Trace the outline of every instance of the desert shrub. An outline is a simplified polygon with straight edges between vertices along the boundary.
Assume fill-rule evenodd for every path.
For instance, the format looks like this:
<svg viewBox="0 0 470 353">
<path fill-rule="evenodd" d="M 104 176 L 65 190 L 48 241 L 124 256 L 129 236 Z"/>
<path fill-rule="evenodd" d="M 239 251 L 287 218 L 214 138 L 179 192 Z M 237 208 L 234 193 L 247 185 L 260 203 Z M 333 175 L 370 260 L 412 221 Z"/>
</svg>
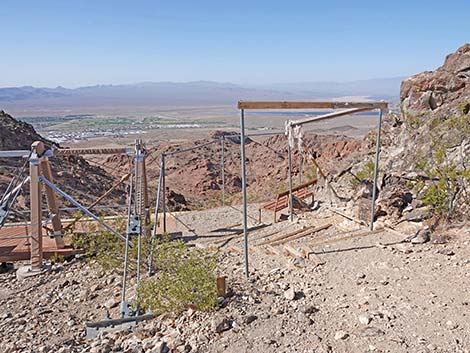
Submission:
<svg viewBox="0 0 470 353">
<path fill-rule="evenodd" d="M 353 179 L 351 179 L 351 185 L 354 189 L 358 184 L 363 181 L 371 180 L 373 179 L 375 164 L 373 160 L 374 159 L 368 159 L 362 166 L 354 175 Z"/>
<path fill-rule="evenodd" d="M 139 308 L 157 313 L 178 312 L 190 306 L 198 310 L 209 310 L 215 307 L 217 297 L 216 274 L 217 262 L 215 254 L 203 249 L 190 248 L 182 241 L 163 241 L 158 242 L 155 247 L 155 260 L 156 274 L 142 281 L 138 289 L 138 304 Z"/>
<path fill-rule="evenodd" d="M 122 268 L 125 247 L 125 243 L 115 235 L 108 231 L 101 228 L 101 226 L 94 223 L 90 223 L 84 234 L 72 234 L 72 246 L 83 250 L 87 259 L 94 259 L 106 271 L 118 268 Z M 125 234 L 125 219 L 119 219 L 115 225 L 115 229 L 122 234 Z"/>
<path fill-rule="evenodd" d="M 425 175 L 427 181 L 419 180 L 414 183 L 415 190 L 424 204 L 430 206 L 435 214 L 446 219 L 466 214 L 464 210 L 470 203 L 470 196 L 467 189 L 470 181 L 469 157 L 467 151 L 469 143 L 468 137 L 470 133 L 470 118 L 462 115 L 449 117 L 445 119 L 435 117 L 430 123 L 428 133 L 428 142 L 414 152 L 415 169 Z"/>
<path fill-rule="evenodd" d="M 141 310 L 151 310 L 155 313 L 177 312 L 189 306 L 199 310 L 209 310 L 215 306 L 217 295 L 216 277 L 217 261 L 217 254 L 209 250 L 192 248 L 182 241 L 178 240 L 172 241 L 166 236 L 155 239 L 153 243 L 150 237 L 142 236 L 141 249 L 141 273 L 146 273 L 148 268 L 148 260 L 152 249 L 153 267 L 154 275 L 141 281 L 138 291 L 136 306 Z M 98 225 L 93 225 L 86 234 L 73 236 L 73 245 L 84 250 L 86 257 L 95 260 L 105 271 L 114 270 L 122 271 L 126 244 L 109 231 L 101 231 Z M 128 269 L 131 274 L 137 270 L 136 263 L 138 249 L 137 244 L 137 236 L 130 238 L 134 245 L 129 250 L 129 256 Z M 121 220 L 114 226 L 125 235 L 125 221 Z"/>
<path fill-rule="evenodd" d="M 427 125 L 429 125 L 429 122 L 434 120 L 432 116 L 429 112 L 423 113 L 421 113 L 417 115 L 413 115 L 406 112 L 407 113 L 403 113 L 404 119 L 404 126 L 406 130 L 410 133 L 413 133 Z"/>
</svg>

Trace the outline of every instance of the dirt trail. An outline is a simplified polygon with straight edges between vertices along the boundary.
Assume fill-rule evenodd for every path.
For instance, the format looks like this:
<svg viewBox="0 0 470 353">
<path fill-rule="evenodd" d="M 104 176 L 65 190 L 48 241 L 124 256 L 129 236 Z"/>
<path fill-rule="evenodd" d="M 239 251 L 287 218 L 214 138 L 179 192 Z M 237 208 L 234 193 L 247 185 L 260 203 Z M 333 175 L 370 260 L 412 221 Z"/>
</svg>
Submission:
<svg viewBox="0 0 470 353">
<path fill-rule="evenodd" d="M 384 352 L 467 352 L 470 347 L 470 281 L 470 247 L 464 230 L 459 230 L 449 245 L 414 245 L 401 242 L 404 236 L 385 232 L 353 238 L 312 248 L 325 264 L 316 267 L 312 262 L 295 260 L 283 255 L 268 255 L 259 247 L 251 245 L 250 263 L 252 294 L 248 295 L 243 309 L 234 308 L 222 309 L 242 328 L 228 331 L 207 344 L 202 351 L 213 352 L 359 352 L 371 351 Z M 195 233 L 207 234 L 210 230 L 231 225 L 222 220 L 234 220 L 234 211 L 226 208 L 211 212 L 213 223 L 209 223 L 203 212 L 180 217 L 196 225 Z M 312 214 L 292 226 L 285 222 L 255 231 L 250 235 L 251 243 L 259 243 L 264 238 L 254 239 L 284 227 L 284 231 L 270 238 L 308 225 L 325 223 L 327 213 Z M 223 263 L 230 283 L 243 283 L 243 253 L 229 252 Z M 334 227 L 316 234 L 315 238 L 329 238 L 357 226 L 340 219 L 341 229 Z M 233 247 L 240 249 L 242 239 L 238 237 L 223 245 L 222 249 Z M 288 243 L 295 248 L 312 241 L 312 236 Z M 297 297 L 293 300 L 285 299 L 289 288 L 293 288 Z M 258 318 L 248 325 L 242 325 L 246 318 L 253 315 Z M 201 238 L 196 241 L 207 245 L 214 241 Z M 277 248 L 282 253 L 282 244 Z"/>
</svg>

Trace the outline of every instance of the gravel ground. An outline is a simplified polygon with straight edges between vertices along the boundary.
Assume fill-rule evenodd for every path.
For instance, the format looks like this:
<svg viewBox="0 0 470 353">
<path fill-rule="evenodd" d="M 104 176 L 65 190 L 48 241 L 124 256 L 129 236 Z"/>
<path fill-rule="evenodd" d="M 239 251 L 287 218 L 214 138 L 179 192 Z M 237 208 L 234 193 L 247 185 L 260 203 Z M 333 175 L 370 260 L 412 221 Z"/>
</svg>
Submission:
<svg viewBox="0 0 470 353">
<path fill-rule="evenodd" d="M 250 232 L 250 277 L 245 279 L 239 211 L 228 207 L 213 210 L 183 213 L 176 216 L 188 226 L 178 225 L 185 239 L 201 247 L 220 246 L 220 274 L 227 276 L 229 296 L 220 299 L 220 308 L 212 312 L 202 313 L 189 310 L 176 317 L 162 316 L 123 332 L 110 333 L 91 341 L 84 339 L 84 322 L 102 319 L 108 307 L 113 317 L 117 315 L 121 277 L 117 274 L 103 274 L 96 264 L 77 259 L 69 263 L 54 266 L 52 272 L 22 281 L 17 280 L 12 272 L 0 275 L 0 352 L 268 352 L 470 352 L 470 248 L 468 231 L 464 228 L 452 230 L 451 241 L 444 245 L 400 243 L 404 235 L 385 232 L 317 245 L 321 239 L 333 239 L 344 231 L 358 229 L 356 225 L 328 212 L 312 212 L 293 223 L 283 222 L 270 225 L 272 214 L 263 215 L 264 228 L 251 218 L 250 228 L 257 227 Z M 272 247 L 279 251 L 279 255 L 266 254 L 266 246 L 255 246 L 263 241 L 310 226 L 317 226 L 326 223 L 336 224 L 326 230 L 288 243 L 292 248 L 300 249 L 308 243 L 324 264 L 318 265 L 317 261 L 283 255 L 284 244 Z M 257 206 L 250 206 L 249 213 L 255 219 L 258 215 Z"/>
</svg>

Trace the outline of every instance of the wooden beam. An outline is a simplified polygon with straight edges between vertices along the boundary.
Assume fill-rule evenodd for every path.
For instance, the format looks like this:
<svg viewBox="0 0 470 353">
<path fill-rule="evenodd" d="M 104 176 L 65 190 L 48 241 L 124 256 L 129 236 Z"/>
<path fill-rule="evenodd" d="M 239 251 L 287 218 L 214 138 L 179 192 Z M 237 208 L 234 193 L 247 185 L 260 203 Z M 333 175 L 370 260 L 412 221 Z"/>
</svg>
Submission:
<svg viewBox="0 0 470 353">
<path fill-rule="evenodd" d="M 363 237 L 383 232 L 386 230 L 382 227 L 383 228 L 378 228 L 372 231 L 368 230 L 363 230 L 365 231 L 358 232 L 358 230 L 353 231 L 344 233 L 341 233 L 334 237 L 325 239 L 326 238 L 320 239 L 318 239 L 313 241 L 308 244 L 310 246 L 315 246 L 334 243 L 340 241 L 345 240 L 349 240 L 358 237 Z"/>
<path fill-rule="evenodd" d="M 133 152 L 126 148 L 70 148 L 68 149 L 58 149 L 54 151 L 54 155 L 59 156 L 83 155 L 91 154 L 95 155 L 102 154 L 125 154 Z"/>
<path fill-rule="evenodd" d="M 309 229 L 304 233 L 297 234 L 277 241 L 272 242 L 271 245 L 279 245 L 308 236 L 309 236 L 320 231 L 325 230 L 331 227 L 333 225 L 330 223 L 317 227 L 313 229 Z"/>
<path fill-rule="evenodd" d="M 283 248 L 283 253 L 286 255 L 290 256 L 294 258 L 304 258 L 304 257 L 301 252 L 288 245 L 285 245 Z"/>
<path fill-rule="evenodd" d="M 255 246 L 272 245 L 279 245 L 292 240 L 298 239 L 304 236 L 309 235 L 314 233 L 328 228 L 332 226 L 331 222 L 326 224 L 319 227 L 311 226 L 305 229 L 300 229 L 290 233 L 277 237 L 274 239 L 268 240 L 261 243 L 255 245 Z"/>
<path fill-rule="evenodd" d="M 49 212 L 53 214 L 52 220 L 51 220 L 53 231 L 53 235 L 56 243 L 56 247 L 59 249 L 65 248 L 65 244 L 62 235 L 62 225 L 60 217 L 59 203 L 54 192 L 50 187 L 46 185 L 45 187 L 46 199 L 49 210 Z M 54 182 L 52 174 L 50 162 L 46 156 L 40 160 L 40 164 L 42 175 L 51 182 Z"/>
<path fill-rule="evenodd" d="M 337 109 L 360 108 L 369 108 L 370 110 L 377 109 L 387 109 L 389 103 L 385 102 L 317 102 L 295 101 L 238 101 L 238 109 L 248 109 L 252 110 L 267 109 Z"/>
<path fill-rule="evenodd" d="M 32 155 L 30 161 L 30 198 L 31 220 L 31 268 L 34 270 L 42 270 L 43 254 L 42 238 L 41 203 L 41 184 L 39 180 L 39 156 L 44 152 L 44 146 L 42 142 L 34 142 L 32 145 Z"/>
<path fill-rule="evenodd" d="M 273 247 L 269 245 L 267 246 L 263 249 L 266 254 L 271 255 L 279 256 L 280 254 L 280 252 L 276 249 Z"/>
</svg>

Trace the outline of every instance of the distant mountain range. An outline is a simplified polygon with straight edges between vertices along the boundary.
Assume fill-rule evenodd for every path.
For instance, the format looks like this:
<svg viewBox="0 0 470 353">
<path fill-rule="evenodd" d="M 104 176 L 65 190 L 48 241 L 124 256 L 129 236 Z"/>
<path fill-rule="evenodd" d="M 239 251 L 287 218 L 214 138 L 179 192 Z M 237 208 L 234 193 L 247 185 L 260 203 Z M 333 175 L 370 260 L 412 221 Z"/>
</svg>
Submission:
<svg viewBox="0 0 470 353">
<path fill-rule="evenodd" d="M 215 105 L 233 105 L 239 100 L 269 100 L 330 99 L 347 96 L 374 99 L 382 99 L 394 102 L 398 100 L 400 83 L 404 79 L 401 77 L 392 78 L 345 82 L 317 82 L 283 83 L 267 85 L 242 85 L 205 81 L 179 83 L 175 82 L 146 82 L 134 84 L 112 85 L 97 85 L 70 89 L 62 87 L 50 88 L 38 88 L 29 86 L 0 88 L 0 108 L 14 111 L 55 110 L 84 108 L 88 109 L 112 107 L 114 109 L 136 107 L 187 107 Z"/>
</svg>

